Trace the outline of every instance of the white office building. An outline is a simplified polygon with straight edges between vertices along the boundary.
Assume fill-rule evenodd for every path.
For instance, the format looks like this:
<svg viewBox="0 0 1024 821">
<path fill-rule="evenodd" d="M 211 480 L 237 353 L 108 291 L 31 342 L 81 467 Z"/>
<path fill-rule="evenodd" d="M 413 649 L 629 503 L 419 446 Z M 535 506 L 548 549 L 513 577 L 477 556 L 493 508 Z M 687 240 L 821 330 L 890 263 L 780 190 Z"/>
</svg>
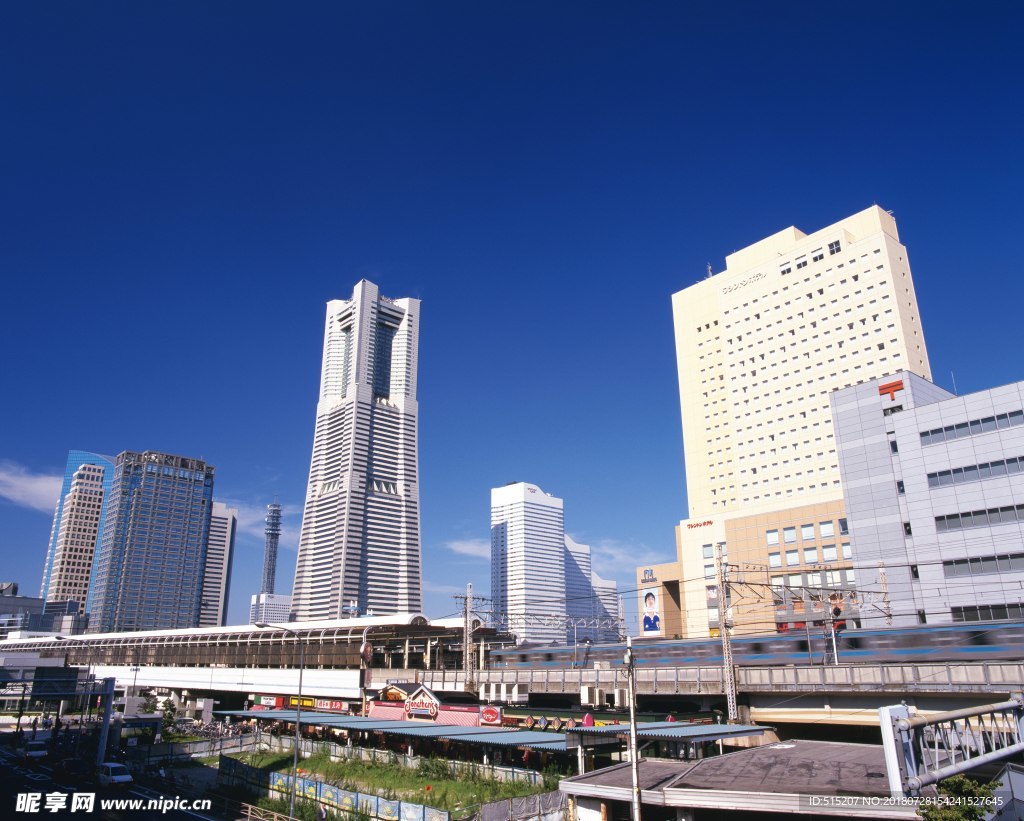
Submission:
<svg viewBox="0 0 1024 821">
<path fill-rule="evenodd" d="M 304 509 L 292 597 L 296 621 L 352 616 L 351 601 L 359 613 L 385 614 L 415 612 L 422 610 L 417 444 L 417 381 L 419 300 L 409 298 L 394 300 L 380 296 L 377 286 L 364 280 L 358 283 L 351 299 L 328 302 L 319 399 L 310 472 Z"/>
<path fill-rule="evenodd" d="M 53 552 L 44 599 L 48 603 L 77 601 L 80 614 L 84 614 L 88 597 L 105 493 L 104 486 L 105 469 L 103 465 L 83 463 L 73 473 L 69 490 L 58 503 L 58 511 L 54 518 L 55 535 Z"/>
<path fill-rule="evenodd" d="M 677 562 L 637 570 L 641 600 L 652 591 L 661 608 L 660 634 L 688 636 L 715 634 L 723 607 L 741 632 L 747 616 L 760 632 L 771 629 L 772 596 L 756 605 L 719 602 L 714 582 L 714 549 L 721 544 L 741 576 L 763 583 L 772 552 L 782 556 L 783 567 L 793 579 L 829 547 L 839 550 L 833 534 L 845 526 L 841 481 L 829 400 L 832 391 L 906 370 L 930 379 L 928 358 L 907 254 L 892 216 L 875 206 L 808 235 L 793 226 L 727 256 L 725 268 L 672 295 L 689 514 L 677 527 Z M 788 551 L 779 548 L 780 534 L 795 535 Z"/>
<path fill-rule="evenodd" d="M 284 623 L 290 621 L 292 599 L 291 595 L 268 593 L 260 593 L 251 596 L 249 619 L 249 624 L 264 623 Z"/>
<path fill-rule="evenodd" d="M 226 622 L 230 580 L 238 511 L 222 503 L 214 501 L 211 510 L 210 525 L 203 571 L 202 594 L 198 627 L 223 626 Z"/>
<path fill-rule="evenodd" d="M 605 611 L 609 588 L 615 596 L 615 584 L 593 575 L 590 546 L 577 542 L 565 533 L 562 500 L 529 483 L 512 483 L 491 491 L 491 596 L 496 611 L 506 617 L 506 624 L 522 643 L 560 644 L 603 639 L 618 632 L 607 621 L 617 618 L 617 609 L 600 623 L 598 614 Z M 595 578 L 602 587 L 599 595 L 595 590 Z"/>
<path fill-rule="evenodd" d="M 910 373 L 849 387 L 833 394 L 833 411 L 860 597 L 862 623 L 868 627 L 902 626 L 1024 618 L 1024 381 L 958 396 Z"/>
</svg>

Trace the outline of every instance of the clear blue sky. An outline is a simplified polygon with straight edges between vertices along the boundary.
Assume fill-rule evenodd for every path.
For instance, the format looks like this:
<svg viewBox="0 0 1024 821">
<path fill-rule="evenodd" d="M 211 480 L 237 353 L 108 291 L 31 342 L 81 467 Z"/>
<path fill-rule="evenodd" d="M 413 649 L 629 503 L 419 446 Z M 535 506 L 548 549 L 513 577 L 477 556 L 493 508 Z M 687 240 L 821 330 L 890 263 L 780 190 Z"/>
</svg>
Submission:
<svg viewBox="0 0 1024 821">
<path fill-rule="evenodd" d="M 692 3 L 97 2 L 8 3 L 0 25 L 3 401 L 0 405 L 0 576 L 37 593 L 59 475 L 71 447 L 106 452 L 151 449 L 204 457 L 217 467 L 216 495 L 244 510 L 232 582 L 231 620 L 243 621 L 262 561 L 261 508 L 277 494 L 288 512 L 278 576 L 290 587 L 313 430 L 326 300 L 348 297 L 357 279 L 370 278 L 389 296 L 422 298 L 420 353 L 420 477 L 427 611 L 439 617 L 457 609 L 449 595 L 470 581 L 486 593 L 490 487 L 528 480 L 565 499 L 567 529 L 595 549 L 597 570 L 630 589 L 635 564 L 674 556 L 673 526 L 687 511 L 669 295 L 723 266 L 724 255 L 792 224 L 811 232 L 875 202 L 894 212 L 909 252 L 935 377 L 966 392 L 1024 378 L 1021 356 L 1022 88 L 1019 37 L 1024 11 L 1018 3 Z"/>
</svg>

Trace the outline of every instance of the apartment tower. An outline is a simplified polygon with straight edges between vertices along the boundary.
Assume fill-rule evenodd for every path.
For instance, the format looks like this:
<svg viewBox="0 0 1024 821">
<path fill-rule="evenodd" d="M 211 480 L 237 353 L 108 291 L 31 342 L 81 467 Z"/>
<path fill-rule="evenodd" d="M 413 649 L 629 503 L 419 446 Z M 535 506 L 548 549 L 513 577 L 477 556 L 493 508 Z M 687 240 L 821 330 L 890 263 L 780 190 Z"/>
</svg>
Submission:
<svg viewBox="0 0 1024 821">
<path fill-rule="evenodd" d="M 333 300 L 327 304 L 322 370 L 311 466 L 302 522 L 293 591 L 293 609 L 296 621 L 339 618 L 349 614 L 352 601 L 359 613 L 387 614 L 418 611 L 422 609 L 417 448 L 417 412 L 416 387 L 419 299 L 385 299 L 374 284 L 363 280 L 356 285 L 351 300 Z"/>
<path fill-rule="evenodd" d="M 110 632 L 195 627 L 199 625 L 213 497 L 214 468 L 202 460 L 151 451 L 141 453 L 126 451 L 116 457 L 107 511 L 95 564 L 89 632 Z"/>
<path fill-rule="evenodd" d="M 637 569 L 640 606 L 651 592 L 662 610 L 658 635 L 714 636 L 724 609 L 738 632 L 770 632 L 776 630 L 775 611 L 780 598 L 771 588 L 771 576 L 786 575 L 786 586 L 799 587 L 807 572 L 825 567 L 833 572 L 852 568 L 846 523 L 830 401 L 832 391 L 905 370 L 930 379 L 929 365 L 907 253 L 891 214 L 876 206 L 808 235 L 791 227 L 727 256 L 725 270 L 672 295 L 689 513 L 677 528 L 677 563 Z M 742 602 L 720 602 L 715 582 L 715 546 L 720 546 L 731 568 L 733 586 L 747 584 Z M 807 600 L 810 622 L 828 593 Z M 832 577 L 840 588 L 848 583 L 841 573 Z"/>
</svg>

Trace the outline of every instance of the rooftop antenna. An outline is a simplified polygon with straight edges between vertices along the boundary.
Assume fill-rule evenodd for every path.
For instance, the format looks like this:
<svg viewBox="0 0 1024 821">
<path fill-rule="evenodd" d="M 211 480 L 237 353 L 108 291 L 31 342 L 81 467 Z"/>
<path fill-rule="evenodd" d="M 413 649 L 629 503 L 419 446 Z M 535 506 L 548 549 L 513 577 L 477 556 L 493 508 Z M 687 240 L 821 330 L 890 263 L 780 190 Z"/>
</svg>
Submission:
<svg viewBox="0 0 1024 821">
<path fill-rule="evenodd" d="M 958 393 L 955 378 L 955 372 L 951 370 L 951 376 L 953 387 L 953 393 L 956 394 Z"/>
<path fill-rule="evenodd" d="M 711 278 L 713 275 L 712 265 L 709 261 L 707 264 L 707 274 L 706 278 Z"/>
</svg>

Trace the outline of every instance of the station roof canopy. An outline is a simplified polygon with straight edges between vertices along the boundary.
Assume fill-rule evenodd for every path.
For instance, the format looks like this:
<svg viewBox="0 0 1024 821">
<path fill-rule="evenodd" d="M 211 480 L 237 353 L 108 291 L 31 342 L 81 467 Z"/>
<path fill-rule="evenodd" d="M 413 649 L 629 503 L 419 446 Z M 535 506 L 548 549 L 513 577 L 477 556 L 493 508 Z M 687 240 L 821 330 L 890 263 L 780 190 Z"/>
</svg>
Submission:
<svg viewBox="0 0 1024 821">
<path fill-rule="evenodd" d="M 647 740 L 688 741 L 706 741 L 747 736 L 762 735 L 768 727 L 756 725 L 722 724 L 673 722 L 649 722 L 637 724 L 637 737 Z M 589 727 L 576 727 L 569 733 L 583 735 L 614 736 L 619 737 L 628 736 L 630 732 L 630 723 Z"/>
<path fill-rule="evenodd" d="M 369 732 L 376 732 L 413 738 L 435 738 L 482 746 L 523 747 L 552 752 L 564 752 L 566 748 L 566 734 L 483 726 L 468 726 L 435 724 L 422 721 L 407 721 L 345 715 L 312 711 L 302 711 L 300 720 L 303 725 L 331 727 L 338 729 Z M 238 711 L 217 711 L 217 714 L 246 718 L 294 722 L 296 718 L 296 710 L 242 710 Z"/>
</svg>

